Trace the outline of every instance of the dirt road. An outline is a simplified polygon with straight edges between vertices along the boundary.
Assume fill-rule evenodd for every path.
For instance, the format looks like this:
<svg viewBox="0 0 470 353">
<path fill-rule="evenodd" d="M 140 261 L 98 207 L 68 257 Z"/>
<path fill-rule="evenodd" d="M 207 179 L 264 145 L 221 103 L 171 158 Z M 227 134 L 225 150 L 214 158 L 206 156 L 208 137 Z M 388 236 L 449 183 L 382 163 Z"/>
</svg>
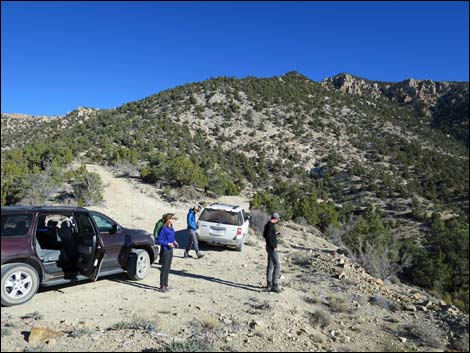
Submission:
<svg viewBox="0 0 470 353">
<path fill-rule="evenodd" d="M 228 249 L 213 247 L 206 249 L 204 259 L 183 259 L 183 248 L 185 244 L 185 238 L 180 236 L 180 248 L 176 249 L 169 281 L 172 291 L 165 294 L 158 292 L 160 269 L 155 263 L 145 280 L 137 282 L 128 281 L 124 274 L 101 279 L 93 283 L 81 283 L 42 290 L 29 302 L 18 307 L 2 308 L 2 313 L 19 317 L 38 311 L 49 326 L 58 329 L 84 327 L 104 330 L 124 320 L 150 320 L 156 322 L 159 332 L 169 336 L 180 336 L 195 322 L 219 320 L 220 317 L 237 318 L 237 322 L 250 321 L 251 315 L 246 312 L 255 304 L 267 300 L 283 314 L 285 309 L 292 306 L 292 297 L 288 291 L 281 296 L 275 296 L 261 292 L 261 287 L 264 283 L 266 255 L 262 244 L 252 238 L 250 245 L 245 247 L 242 253 Z M 186 214 L 191 204 L 166 204 L 156 194 L 152 186 L 140 184 L 124 178 L 117 178 L 109 171 L 97 165 L 87 165 L 88 170 L 99 174 L 105 186 L 104 193 L 104 203 L 100 206 L 91 208 L 107 214 L 125 226 L 143 229 L 152 232 L 156 220 L 163 212 L 174 212 L 178 218 L 175 224 L 176 231 L 186 229 Z M 92 349 L 121 349 L 116 345 L 123 344 L 103 338 L 92 342 Z M 238 197 L 226 197 L 218 201 L 241 205 L 248 209 L 248 201 Z M 82 343 L 79 347 L 70 344 L 66 347 L 71 350 L 79 350 L 83 349 Z"/>
</svg>

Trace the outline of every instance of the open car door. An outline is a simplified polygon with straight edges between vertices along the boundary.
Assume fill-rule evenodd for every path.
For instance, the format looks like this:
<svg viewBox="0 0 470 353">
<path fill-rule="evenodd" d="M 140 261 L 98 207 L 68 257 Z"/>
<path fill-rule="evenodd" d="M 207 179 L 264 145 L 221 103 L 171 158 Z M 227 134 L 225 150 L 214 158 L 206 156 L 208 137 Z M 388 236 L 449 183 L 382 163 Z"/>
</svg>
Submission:
<svg viewBox="0 0 470 353">
<path fill-rule="evenodd" d="M 105 254 L 105 249 L 97 227 L 89 213 L 85 212 L 76 212 L 75 214 L 77 225 L 78 237 L 79 241 L 78 244 L 78 253 L 79 257 L 78 264 L 78 268 L 81 274 L 87 277 L 92 281 L 96 281 L 98 277 Z"/>
</svg>

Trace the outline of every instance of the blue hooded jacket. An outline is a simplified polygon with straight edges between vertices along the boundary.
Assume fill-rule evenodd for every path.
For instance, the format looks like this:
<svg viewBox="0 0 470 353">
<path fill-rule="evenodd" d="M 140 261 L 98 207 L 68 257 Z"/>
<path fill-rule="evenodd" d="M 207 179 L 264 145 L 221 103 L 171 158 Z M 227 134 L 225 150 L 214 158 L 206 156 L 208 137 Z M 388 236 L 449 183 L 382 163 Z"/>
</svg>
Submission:
<svg viewBox="0 0 470 353">
<path fill-rule="evenodd" d="M 195 231 L 197 228 L 196 218 L 194 210 L 191 208 L 188 213 L 187 216 L 187 228 Z"/>
</svg>

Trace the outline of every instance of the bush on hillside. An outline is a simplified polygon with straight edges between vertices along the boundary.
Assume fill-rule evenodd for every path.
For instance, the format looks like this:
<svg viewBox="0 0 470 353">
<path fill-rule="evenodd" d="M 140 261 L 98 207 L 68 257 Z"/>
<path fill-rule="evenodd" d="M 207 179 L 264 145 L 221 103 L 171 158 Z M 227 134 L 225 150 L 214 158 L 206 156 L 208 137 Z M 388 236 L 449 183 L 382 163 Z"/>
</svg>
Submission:
<svg viewBox="0 0 470 353">
<path fill-rule="evenodd" d="M 98 174 L 94 173 L 88 173 L 85 165 L 82 165 L 76 172 L 73 180 L 71 184 L 73 188 L 76 195 L 77 201 L 79 206 L 88 206 L 96 204 L 103 199 L 103 185 L 100 178 Z"/>
<path fill-rule="evenodd" d="M 200 167 L 195 165 L 192 161 L 184 157 L 180 156 L 170 160 L 167 165 L 166 172 L 166 177 L 168 182 L 173 183 L 180 187 L 184 185 L 192 185 L 198 187 L 204 188 L 208 183 L 208 179 L 204 172 Z"/>
<path fill-rule="evenodd" d="M 210 191 L 218 195 L 228 195 L 232 196 L 240 194 L 240 187 L 236 184 L 233 181 L 228 175 L 224 173 L 219 172 L 215 173 L 209 177 L 208 184 L 207 186 Z"/>
</svg>

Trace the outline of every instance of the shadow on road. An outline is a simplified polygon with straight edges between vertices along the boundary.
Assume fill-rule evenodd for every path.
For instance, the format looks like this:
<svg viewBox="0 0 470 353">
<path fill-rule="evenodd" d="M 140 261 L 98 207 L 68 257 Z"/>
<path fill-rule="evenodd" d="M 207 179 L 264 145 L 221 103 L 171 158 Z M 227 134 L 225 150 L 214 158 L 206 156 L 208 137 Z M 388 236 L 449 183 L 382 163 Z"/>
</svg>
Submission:
<svg viewBox="0 0 470 353">
<path fill-rule="evenodd" d="M 119 279 L 120 278 L 115 278 L 113 279 L 109 279 L 112 281 L 118 283 L 127 285 L 132 286 L 143 289 L 158 291 L 160 290 L 159 287 L 156 287 L 141 283 L 142 282 L 135 282 L 127 280 Z"/>
<path fill-rule="evenodd" d="M 250 291 L 256 292 L 260 292 L 264 287 L 245 284 L 236 283 L 231 281 L 221 279 L 197 274 L 187 272 L 184 270 L 170 270 L 170 274 L 176 275 L 178 276 L 191 278 L 203 280 L 224 285 L 237 288 L 244 289 Z M 155 265 L 151 267 L 156 267 Z"/>
</svg>

